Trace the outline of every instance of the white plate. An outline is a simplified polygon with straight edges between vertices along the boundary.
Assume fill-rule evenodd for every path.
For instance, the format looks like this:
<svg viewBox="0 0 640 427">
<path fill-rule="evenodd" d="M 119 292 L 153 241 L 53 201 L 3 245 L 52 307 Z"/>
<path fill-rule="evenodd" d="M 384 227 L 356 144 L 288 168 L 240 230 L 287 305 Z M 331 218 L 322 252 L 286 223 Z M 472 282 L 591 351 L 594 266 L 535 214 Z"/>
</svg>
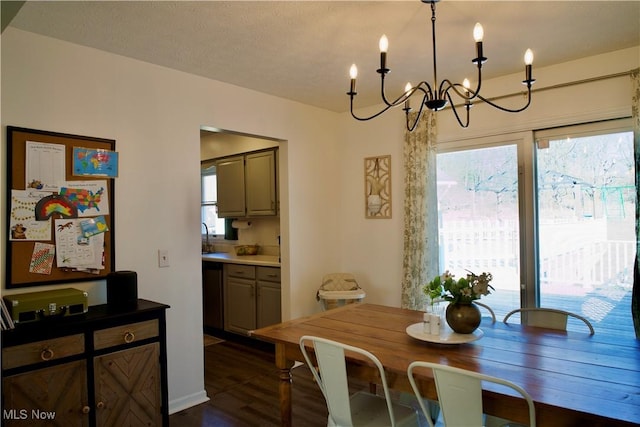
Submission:
<svg viewBox="0 0 640 427">
<path fill-rule="evenodd" d="M 459 334 L 450 329 L 448 325 L 444 324 L 439 335 L 425 334 L 423 331 L 423 322 L 409 325 L 406 329 L 407 334 L 412 337 L 423 341 L 441 344 L 459 344 L 471 342 L 480 339 L 483 335 L 483 331 L 479 328 L 472 333 L 468 334 Z"/>
</svg>

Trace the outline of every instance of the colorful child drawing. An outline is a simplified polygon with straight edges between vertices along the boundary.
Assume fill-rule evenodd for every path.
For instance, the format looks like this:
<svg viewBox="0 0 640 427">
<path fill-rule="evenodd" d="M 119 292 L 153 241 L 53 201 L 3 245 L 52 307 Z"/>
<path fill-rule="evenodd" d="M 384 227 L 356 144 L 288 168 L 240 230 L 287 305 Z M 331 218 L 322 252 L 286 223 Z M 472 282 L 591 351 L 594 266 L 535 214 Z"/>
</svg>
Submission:
<svg viewBox="0 0 640 427">
<path fill-rule="evenodd" d="M 109 215 L 109 203 L 108 186 L 106 180 L 93 180 L 91 181 L 67 181 L 60 189 L 60 195 L 68 199 L 71 204 L 77 209 L 78 217 L 86 217 L 100 215 Z"/>
<path fill-rule="evenodd" d="M 101 198 L 104 192 L 104 186 L 94 193 L 92 190 L 68 188 L 64 187 L 60 190 L 60 195 L 67 197 L 71 202 L 82 213 L 89 209 L 95 209 L 100 212 L 100 206 Z"/>
<path fill-rule="evenodd" d="M 74 147 L 73 152 L 73 171 L 74 175 L 116 177 L 118 174 L 118 153 L 113 151 L 98 149 L 91 149 L 78 147 Z"/>
</svg>

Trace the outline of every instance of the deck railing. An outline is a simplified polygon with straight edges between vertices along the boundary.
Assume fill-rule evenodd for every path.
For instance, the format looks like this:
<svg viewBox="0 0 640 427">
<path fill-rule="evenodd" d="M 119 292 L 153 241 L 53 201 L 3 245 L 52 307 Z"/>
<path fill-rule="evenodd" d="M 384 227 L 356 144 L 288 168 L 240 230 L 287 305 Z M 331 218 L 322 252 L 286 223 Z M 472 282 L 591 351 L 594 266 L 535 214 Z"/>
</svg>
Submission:
<svg viewBox="0 0 640 427">
<path fill-rule="evenodd" d="M 594 288 L 604 284 L 611 283 L 631 289 L 632 281 L 631 275 L 633 268 L 633 259 L 635 255 L 635 241 L 601 241 L 579 248 L 542 259 L 541 263 L 541 283 L 580 283 L 584 286 Z"/>
<path fill-rule="evenodd" d="M 557 245 L 552 254 L 543 257 L 540 261 L 540 285 L 578 283 L 587 288 L 593 288 L 609 283 L 614 283 L 630 289 L 632 283 L 631 276 L 635 251 L 635 240 L 601 240 L 606 233 L 594 232 L 594 228 L 601 228 L 602 224 L 580 224 L 583 228 L 581 233 L 577 228 L 573 230 L 571 241 Z M 517 277 L 519 262 L 519 250 L 518 225 L 517 221 L 501 221 L 481 220 L 479 221 L 450 221 L 440 228 L 440 253 L 441 271 L 448 270 L 510 270 Z M 564 230 L 571 226 L 564 224 Z"/>
</svg>

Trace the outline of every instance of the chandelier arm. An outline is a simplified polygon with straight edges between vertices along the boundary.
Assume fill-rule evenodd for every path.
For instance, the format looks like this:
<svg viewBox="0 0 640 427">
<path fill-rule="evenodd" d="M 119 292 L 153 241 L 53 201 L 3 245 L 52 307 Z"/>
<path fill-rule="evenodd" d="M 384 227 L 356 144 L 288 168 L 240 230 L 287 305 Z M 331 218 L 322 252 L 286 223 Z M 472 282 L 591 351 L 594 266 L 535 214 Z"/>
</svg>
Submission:
<svg viewBox="0 0 640 427">
<path fill-rule="evenodd" d="M 461 127 L 466 128 L 469 126 L 469 111 L 471 106 L 470 102 L 467 101 L 465 104 L 466 116 L 466 121 L 467 122 L 463 123 L 460 117 L 453 101 L 450 94 L 446 91 L 446 96 L 448 99 L 451 106 L 451 108 L 458 122 Z"/>
<path fill-rule="evenodd" d="M 482 86 L 482 62 L 479 62 L 477 67 L 478 69 L 477 85 L 475 89 L 473 91 L 469 89 L 468 92 L 473 95 L 472 96 L 464 99 L 468 99 L 470 101 L 474 99 L 479 96 L 480 90 Z M 456 92 L 458 92 L 457 89 Z"/>
<path fill-rule="evenodd" d="M 479 62 L 477 66 L 478 71 L 477 84 L 475 90 L 468 89 L 463 85 L 459 83 L 452 83 L 449 79 L 445 79 L 441 82 L 440 87 L 440 93 L 448 93 L 449 89 L 453 89 L 459 97 L 467 101 L 471 101 L 479 96 L 480 91 L 482 84 L 482 62 Z M 442 90 L 445 84 L 449 84 L 446 90 Z M 462 91 L 457 89 L 461 87 Z"/>
<path fill-rule="evenodd" d="M 473 99 L 475 95 L 473 91 L 466 89 L 462 84 L 456 83 L 452 83 L 449 79 L 444 79 L 441 83 L 439 91 L 443 100 L 446 96 L 448 98 L 450 103 L 452 100 L 449 91 L 451 89 L 461 98 L 465 100 L 465 101 Z M 466 94 L 456 88 L 461 87 L 464 92 L 468 92 Z M 473 93 L 473 96 L 470 96 L 471 93 Z M 446 83 L 446 89 L 444 88 Z"/>
<path fill-rule="evenodd" d="M 452 89 L 459 97 L 465 101 L 471 101 L 478 97 L 480 88 L 480 82 L 478 86 L 475 91 L 467 88 L 463 85 L 459 83 L 453 83 L 446 79 L 441 83 L 441 92 L 449 96 L 449 90 Z M 446 82 L 448 86 L 444 91 L 442 88 Z M 451 98 L 449 97 L 450 102 L 451 102 Z"/>
<path fill-rule="evenodd" d="M 416 115 L 416 116 L 415 120 L 411 126 L 410 125 L 409 115 L 410 109 L 405 109 L 406 119 L 406 127 L 409 132 L 413 132 L 413 131 L 416 127 L 422 115 L 424 107 L 425 107 L 425 98 L 426 100 L 427 96 L 425 93 L 421 102 L 420 107 Z"/>
<path fill-rule="evenodd" d="M 480 95 L 477 95 L 478 98 L 488 104 L 500 110 L 505 112 L 516 113 L 521 112 L 528 108 L 531 102 L 531 86 L 529 83 L 527 86 L 527 100 L 526 104 L 522 107 L 515 109 L 510 109 L 499 105 L 485 98 Z"/>
<path fill-rule="evenodd" d="M 431 88 L 425 82 L 421 82 L 418 86 L 413 87 L 409 92 L 405 92 L 393 101 L 389 103 L 385 98 L 385 103 L 387 106 L 384 111 L 390 108 L 396 107 L 409 100 L 409 99 L 415 92 L 419 91 L 423 93 L 423 104 L 425 99 L 425 98 L 429 99 L 431 92 Z M 425 83 L 427 90 L 422 87 L 422 83 Z"/>
<path fill-rule="evenodd" d="M 381 73 L 381 98 L 385 104 L 389 107 L 394 107 L 392 106 L 400 105 L 395 103 L 390 103 L 387 99 L 385 91 L 385 73 Z M 398 100 L 394 101 L 397 102 Z"/>
<path fill-rule="evenodd" d="M 360 121 L 367 121 L 377 117 L 393 107 L 395 107 L 392 105 L 388 105 L 380 111 L 379 112 L 367 117 L 359 117 L 354 113 L 353 108 L 353 98 L 351 98 L 350 108 L 350 112 L 353 118 Z"/>
<path fill-rule="evenodd" d="M 434 91 L 431 87 L 429 83 L 425 81 L 421 81 L 415 88 L 416 90 L 420 90 L 425 96 L 427 100 L 430 100 L 434 98 Z M 423 105 L 425 100 L 426 99 L 423 99 Z"/>
</svg>

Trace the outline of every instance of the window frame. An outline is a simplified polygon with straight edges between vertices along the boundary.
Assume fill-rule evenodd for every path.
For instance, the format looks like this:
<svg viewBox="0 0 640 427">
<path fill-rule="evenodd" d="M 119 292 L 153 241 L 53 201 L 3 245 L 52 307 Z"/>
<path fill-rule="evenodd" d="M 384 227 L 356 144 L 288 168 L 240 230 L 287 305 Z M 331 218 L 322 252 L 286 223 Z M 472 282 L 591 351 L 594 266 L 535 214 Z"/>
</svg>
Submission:
<svg viewBox="0 0 640 427">
<path fill-rule="evenodd" d="M 201 162 L 200 178 L 201 182 L 201 205 L 200 209 L 201 223 L 205 224 L 206 222 L 203 217 L 203 212 L 205 208 L 213 207 L 215 211 L 216 219 L 220 220 L 221 218 L 217 216 L 217 200 L 205 200 L 204 187 L 205 189 L 204 181 L 206 178 L 216 174 L 215 160 L 206 160 Z M 216 238 L 224 238 L 224 226 L 221 231 L 216 228 L 216 232 L 208 235 L 211 237 Z M 204 237 L 206 237 L 206 232 L 200 234 Z"/>
<path fill-rule="evenodd" d="M 569 134 L 577 136 L 585 136 L 621 132 L 633 131 L 632 119 L 628 117 L 586 123 L 570 124 L 543 129 L 513 132 L 486 136 L 440 142 L 436 143 L 436 153 L 440 154 L 473 149 L 478 149 L 513 144 L 517 146 L 519 216 L 520 230 L 520 307 L 536 307 L 539 302 L 537 235 L 536 222 L 537 218 L 536 179 L 536 159 L 537 141 L 541 139 L 561 138 Z"/>
</svg>

